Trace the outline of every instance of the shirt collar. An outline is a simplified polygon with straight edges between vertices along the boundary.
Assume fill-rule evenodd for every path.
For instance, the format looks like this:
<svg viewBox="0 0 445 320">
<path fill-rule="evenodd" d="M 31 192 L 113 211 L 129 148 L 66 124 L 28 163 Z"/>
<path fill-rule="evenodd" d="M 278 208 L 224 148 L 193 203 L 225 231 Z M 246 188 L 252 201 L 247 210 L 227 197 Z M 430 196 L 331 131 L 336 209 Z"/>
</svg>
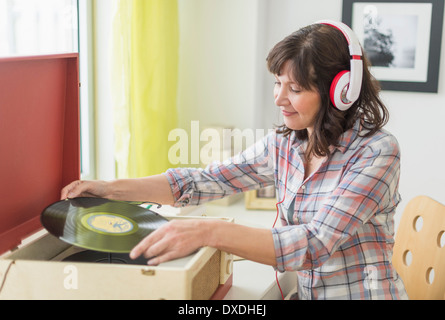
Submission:
<svg viewBox="0 0 445 320">
<path fill-rule="evenodd" d="M 362 125 L 361 118 L 357 119 L 352 128 L 348 130 L 341 135 L 337 146 L 330 146 L 329 149 L 332 154 L 337 148 L 340 152 L 345 153 L 353 142 L 357 137 L 359 133 L 362 129 Z M 297 132 L 293 131 L 289 138 L 293 141 L 292 148 L 297 148 L 299 147 L 305 150 L 308 141 L 301 141 L 296 137 L 296 133 Z"/>
</svg>

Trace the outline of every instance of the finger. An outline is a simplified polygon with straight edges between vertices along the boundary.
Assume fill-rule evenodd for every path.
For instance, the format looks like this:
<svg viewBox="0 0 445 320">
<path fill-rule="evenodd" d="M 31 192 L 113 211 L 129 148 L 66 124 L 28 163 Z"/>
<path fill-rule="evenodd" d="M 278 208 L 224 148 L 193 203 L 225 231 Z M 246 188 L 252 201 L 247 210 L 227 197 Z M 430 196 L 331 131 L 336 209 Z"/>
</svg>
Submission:
<svg viewBox="0 0 445 320">
<path fill-rule="evenodd" d="M 173 260 L 180 257 L 181 256 L 179 256 L 173 252 L 168 252 L 164 254 L 163 255 L 157 256 L 147 261 L 147 265 L 152 266 L 157 266 L 162 263 Z"/>
<path fill-rule="evenodd" d="M 149 259 L 153 259 L 153 258 L 161 255 L 164 254 L 169 251 L 169 246 L 168 241 L 162 240 L 155 242 L 154 244 L 147 248 L 142 253 L 145 258 Z"/>
<path fill-rule="evenodd" d="M 75 191 L 76 187 L 80 185 L 82 183 L 79 181 L 74 181 L 62 189 L 61 194 L 61 200 L 64 200 L 70 198 L 74 198 L 79 193 Z"/>
<path fill-rule="evenodd" d="M 158 229 L 145 238 L 138 244 L 134 247 L 130 253 L 130 258 L 134 260 L 135 259 L 136 259 L 140 256 L 151 247 L 151 246 L 162 238 L 162 233 L 159 231 L 162 229 Z"/>
</svg>

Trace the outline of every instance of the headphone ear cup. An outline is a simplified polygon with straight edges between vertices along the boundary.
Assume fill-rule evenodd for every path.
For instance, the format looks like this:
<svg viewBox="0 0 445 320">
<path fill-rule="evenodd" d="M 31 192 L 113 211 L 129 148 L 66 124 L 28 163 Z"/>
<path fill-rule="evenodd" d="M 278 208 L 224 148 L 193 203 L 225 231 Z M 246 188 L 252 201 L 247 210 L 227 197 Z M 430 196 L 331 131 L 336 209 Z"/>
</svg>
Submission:
<svg viewBox="0 0 445 320">
<path fill-rule="evenodd" d="M 352 106 L 353 102 L 347 101 L 346 97 L 346 93 L 348 89 L 350 81 L 350 75 L 351 75 L 349 71 L 342 71 L 335 77 L 331 85 L 330 92 L 330 97 L 331 101 L 336 108 L 342 111 L 346 111 Z"/>
</svg>

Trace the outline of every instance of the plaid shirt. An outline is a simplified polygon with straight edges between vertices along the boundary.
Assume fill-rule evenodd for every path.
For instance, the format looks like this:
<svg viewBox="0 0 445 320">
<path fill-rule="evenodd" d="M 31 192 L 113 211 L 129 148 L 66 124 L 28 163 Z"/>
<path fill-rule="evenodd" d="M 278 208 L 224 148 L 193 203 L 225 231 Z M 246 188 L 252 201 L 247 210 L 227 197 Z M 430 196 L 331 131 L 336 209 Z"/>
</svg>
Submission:
<svg viewBox="0 0 445 320">
<path fill-rule="evenodd" d="M 403 283 L 391 263 L 394 240 L 394 226 L 393 217 L 400 198 L 398 191 L 400 168 L 400 155 L 397 140 L 383 129 L 371 137 L 362 137 L 365 132 L 358 120 L 354 127 L 342 135 L 338 147 L 331 147 L 331 154 L 321 165 L 319 169 L 305 180 L 303 158 L 306 144 L 298 140 L 293 132 L 289 139 L 273 132 L 239 155 L 222 163 L 215 163 L 204 169 L 173 169 L 166 172 L 178 206 L 197 205 L 229 195 L 272 185 L 276 186 L 278 200 L 286 199 L 280 206 L 280 215 L 283 226 L 272 229 L 278 271 L 297 271 L 299 299 L 407 299 Z"/>
</svg>

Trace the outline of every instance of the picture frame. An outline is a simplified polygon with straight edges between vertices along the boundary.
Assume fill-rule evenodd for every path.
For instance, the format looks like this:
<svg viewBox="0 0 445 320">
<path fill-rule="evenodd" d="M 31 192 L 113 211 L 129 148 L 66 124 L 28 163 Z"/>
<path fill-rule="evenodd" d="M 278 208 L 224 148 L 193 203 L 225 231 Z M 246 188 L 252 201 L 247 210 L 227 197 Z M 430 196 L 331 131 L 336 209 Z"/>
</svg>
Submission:
<svg viewBox="0 0 445 320">
<path fill-rule="evenodd" d="M 245 205 L 246 209 L 251 210 L 276 210 L 276 202 L 277 204 L 276 195 L 276 191 L 274 186 L 263 188 L 263 189 L 246 192 L 245 197 Z"/>
<path fill-rule="evenodd" d="M 351 27 L 357 35 L 367 56 L 372 62 L 371 72 L 380 83 L 383 90 L 420 92 L 437 93 L 438 89 L 442 35 L 443 29 L 444 1 L 440 0 L 355 0 L 343 0 L 343 22 Z"/>
</svg>

